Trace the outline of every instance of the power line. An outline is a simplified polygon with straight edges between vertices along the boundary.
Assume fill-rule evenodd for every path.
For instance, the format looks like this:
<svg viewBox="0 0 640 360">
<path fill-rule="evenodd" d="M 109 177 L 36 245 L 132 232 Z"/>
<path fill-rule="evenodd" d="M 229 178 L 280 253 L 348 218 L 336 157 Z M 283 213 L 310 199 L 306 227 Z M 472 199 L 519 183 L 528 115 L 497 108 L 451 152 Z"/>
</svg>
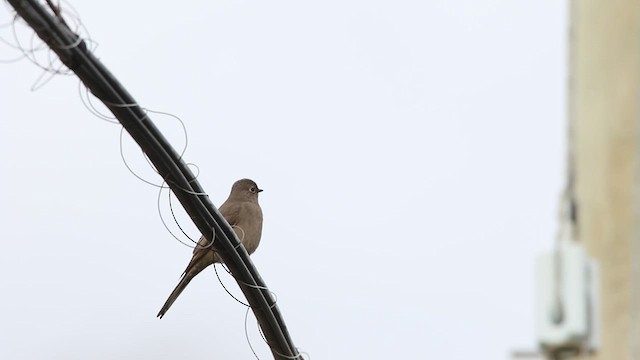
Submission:
<svg viewBox="0 0 640 360">
<path fill-rule="evenodd" d="M 153 123 L 147 114 L 120 83 L 96 57 L 88 49 L 84 40 L 70 29 L 61 17 L 57 8 L 49 2 L 50 12 L 35 0 L 7 0 L 37 34 L 58 56 L 65 66 L 75 73 L 88 89 L 107 106 L 145 153 L 174 193 L 201 233 L 213 244 L 212 249 L 216 251 L 228 267 L 247 299 L 264 333 L 275 359 L 302 359 L 291 338 L 276 303 L 245 250 L 240 244 L 235 232 L 211 202 L 195 177 L 186 164 Z"/>
</svg>

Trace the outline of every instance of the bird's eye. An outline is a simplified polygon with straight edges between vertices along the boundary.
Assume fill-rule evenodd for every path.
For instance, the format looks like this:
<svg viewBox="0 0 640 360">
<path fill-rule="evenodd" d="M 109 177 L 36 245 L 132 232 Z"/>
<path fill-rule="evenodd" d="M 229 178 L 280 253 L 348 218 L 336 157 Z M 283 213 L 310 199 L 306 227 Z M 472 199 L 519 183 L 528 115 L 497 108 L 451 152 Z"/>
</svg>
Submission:
<svg viewBox="0 0 640 360">
<path fill-rule="evenodd" d="M 251 187 L 250 190 L 250 192 L 255 193 L 256 192 L 256 188 L 255 187 Z"/>
</svg>

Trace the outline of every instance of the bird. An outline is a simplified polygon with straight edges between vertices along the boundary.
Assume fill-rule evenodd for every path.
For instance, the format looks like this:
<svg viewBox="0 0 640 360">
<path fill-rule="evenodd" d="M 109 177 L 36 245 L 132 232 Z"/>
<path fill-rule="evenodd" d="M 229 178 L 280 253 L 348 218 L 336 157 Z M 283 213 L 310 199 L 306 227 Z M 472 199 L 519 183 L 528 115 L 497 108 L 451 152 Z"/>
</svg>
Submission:
<svg viewBox="0 0 640 360">
<path fill-rule="evenodd" d="M 263 214 L 258 202 L 258 194 L 263 191 L 252 179 L 242 179 L 234 182 L 228 199 L 219 207 L 219 211 L 234 230 L 250 256 L 255 251 L 260 242 L 262 232 Z M 210 247 L 211 243 L 202 235 L 194 249 L 192 258 L 182 275 L 179 282 L 166 301 L 157 316 L 161 319 L 193 278 L 208 266 L 215 263 L 221 263 L 222 259 Z"/>
</svg>

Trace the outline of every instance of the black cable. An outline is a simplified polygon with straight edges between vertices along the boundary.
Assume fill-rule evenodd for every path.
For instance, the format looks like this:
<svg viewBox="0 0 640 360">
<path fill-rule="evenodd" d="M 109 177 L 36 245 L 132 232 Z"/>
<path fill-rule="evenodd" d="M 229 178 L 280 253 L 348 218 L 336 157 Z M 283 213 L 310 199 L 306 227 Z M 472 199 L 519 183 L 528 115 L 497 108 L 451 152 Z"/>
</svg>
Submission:
<svg viewBox="0 0 640 360">
<path fill-rule="evenodd" d="M 211 202 L 191 171 L 144 111 L 137 104 L 133 98 L 97 58 L 90 52 L 82 39 L 68 28 L 61 19 L 53 16 L 35 0 L 7 0 L 24 20 L 35 30 L 38 35 L 59 57 L 62 62 L 75 73 L 93 94 L 105 104 L 139 145 L 165 180 L 202 234 L 211 241 L 215 232 L 214 249 L 228 266 L 250 304 L 266 336 L 274 358 L 279 359 L 301 358 L 296 351 L 283 319 L 270 293 L 245 250 L 240 244 L 234 231 Z"/>
</svg>

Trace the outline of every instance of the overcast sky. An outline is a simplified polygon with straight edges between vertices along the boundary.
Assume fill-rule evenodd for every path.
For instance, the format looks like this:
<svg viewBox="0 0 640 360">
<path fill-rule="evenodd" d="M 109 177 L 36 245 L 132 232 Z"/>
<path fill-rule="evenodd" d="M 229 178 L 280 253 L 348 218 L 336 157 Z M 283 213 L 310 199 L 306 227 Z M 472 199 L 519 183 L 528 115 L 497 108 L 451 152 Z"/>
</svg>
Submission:
<svg viewBox="0 0 640 360">
<path fill-rule="evenodd" d="M 265 216 L 262 244 L 251 258 L 275 294 L 295 344 L 314 359 L 507 359 L 511 350 L 534 348 L 533 281 L 534 257 L 553 243 L 564 166 L 567 9 L 564 1 L 292 1 L 137 2 L 72 0 L 100 58 L 143 107 L 180 116 L 188 131 L 187 161 L 199 165 L 199 180 L 217 206 L 225 200 L 234 181 L 249 176 L 265 190 L 259 197 Z M 158 189 L 137 179 L 124 165 L 120 153 L 120 127 L 93 116 L 82 103 L 77 77 L 60 75 L 43 83 L 41 68 L 26 60 L 0 64 L 0 225 L 0 359 L 252 359 L 245 335 L 245 308 L 223 291 L 211 267 L 197 277 L 161 321 L 155 316 L 190 259 L 191 251 L 168 234 L 158 215 Z M 159 183 L 130 138 L 124 136 L 123 153 L 132 168 L 143 178 Z M 179 122 L 167 115 L 151 116 L 178 150 L 186 145 Z M 261 360 L 272 357 L 250 316 L 248 334 Z M 1 38 L 15 44 L 9 5 L 0 6 Z M 32 47 L 30 30 L 20 23 L 15 31 L 25 47 Z M 14 60 L 21 52 L 0 43 L 0 60 Z M 178 218 L 193 238 L 200 236 L 182 212 Z M 226 273 L 222 279 L 233 294 L 242 294 Z M 165 191 L 159 205 L 164 215 L 169 216 Z M 47 50 L 38 54 L 42 66 L 49 63 Z"/>
</svg>

